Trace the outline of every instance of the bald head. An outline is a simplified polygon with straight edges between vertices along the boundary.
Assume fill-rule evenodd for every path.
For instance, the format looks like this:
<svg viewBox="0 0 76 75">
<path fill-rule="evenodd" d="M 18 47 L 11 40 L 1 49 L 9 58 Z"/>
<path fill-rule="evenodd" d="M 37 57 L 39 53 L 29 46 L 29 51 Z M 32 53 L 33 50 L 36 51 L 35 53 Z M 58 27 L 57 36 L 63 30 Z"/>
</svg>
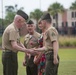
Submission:
<svg viewBox="0 0 76 75">
<path fill-rule="evenodd" d="M 18 15 L 15 15 L 14 21 L 21 19 L 21 20 L 25 20 L 22 16 Z"/>
<path fill-rule="evenodd" d="M 22 26 L 26 24 L 26 20 L 21 16 L 20 15 L 16 15 L 14 18 L 14 22 L 17 27 L 18 28 L 24 27 Z"/>
</svg>

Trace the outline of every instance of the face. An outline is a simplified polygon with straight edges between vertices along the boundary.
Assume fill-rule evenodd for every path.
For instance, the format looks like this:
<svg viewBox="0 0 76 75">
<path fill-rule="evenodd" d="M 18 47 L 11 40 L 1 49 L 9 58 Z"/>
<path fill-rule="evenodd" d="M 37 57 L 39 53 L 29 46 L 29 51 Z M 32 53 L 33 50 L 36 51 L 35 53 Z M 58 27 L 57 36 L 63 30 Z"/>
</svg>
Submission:
<svg viewBox="0 0 76 75">
<path fill-rule="evenodd" d="M 23 18 L 19 16 L 17 19 L 17 26 L 19 30 L 20 28 L 20 35 L 26 35 L 28 33 L 27 29 L 26 20 Z"/>
<path fill-rule="evenodd" d="M 20 18 L 18 21 L 18 28 L 21 28 L 22 29 L 26 23 L 26 22 L 24 18 Z"/>
<path fill-rule="evenodd" d="M 43 30 L 44 28 L 45 30 L 45 22 L 43 20 L 39 22 L 38 25 L 39 29 Z"/>
<path fill-rule="evenodd" d="M 33 33 L 35 29 L 35 26 L 32 24 L 27 24 L 27 29 L 29 33 Z"/>
<path fill-rule="evenodd" d="M 28 33 L 27 26 L 28 25 L 24 25 L 21 29 L 20 27 L 20 34 L 23 36 L 27 34 Z"/>
</svg>

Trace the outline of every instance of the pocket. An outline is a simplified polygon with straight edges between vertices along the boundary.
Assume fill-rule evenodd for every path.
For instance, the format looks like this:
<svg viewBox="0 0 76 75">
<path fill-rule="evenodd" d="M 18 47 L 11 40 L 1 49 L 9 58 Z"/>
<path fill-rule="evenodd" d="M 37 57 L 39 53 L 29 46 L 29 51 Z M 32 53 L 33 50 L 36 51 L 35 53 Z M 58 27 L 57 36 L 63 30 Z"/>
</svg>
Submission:
<svg viewBox="0 0 76 75">
<path fill-rule="evenodd" d="M 3 58 L 10 58 L 11 56 L 11 52 L 3 52 L 2 55 Z"/>
<path fill-rule="evenodd" d="M 53 60 L 53 52 L 46 54 L 46 60 L 48 61 Z"/>
</svg>

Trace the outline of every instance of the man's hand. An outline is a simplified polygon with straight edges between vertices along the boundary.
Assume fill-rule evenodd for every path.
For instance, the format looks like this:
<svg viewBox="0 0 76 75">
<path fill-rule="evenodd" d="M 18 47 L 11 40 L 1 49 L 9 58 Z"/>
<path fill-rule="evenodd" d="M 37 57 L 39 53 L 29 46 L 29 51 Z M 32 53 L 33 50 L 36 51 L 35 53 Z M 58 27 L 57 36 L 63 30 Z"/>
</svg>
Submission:
<svg viewBox="0 0 76 75">
<path fill-rule="evenodd" d="M 45 47 L 40 47 L 42 48 L 33 48 L 34 51 L 40 52 L 44 52 L 45 51 Z"/>
<path fill-rule="evenodd" d="M 38 48 L 33 48 L 34 51 L 38 52 L 39 51 Z"/>
<path fill-rule="evenodd" d="M 35 52 L 33 48 L 31 49 L 27 49 L 27 53 L 30 53 L 32 55 L 37 55 L 38 53 L 36 50 Z"/>
<path fill-rule="evenodd" d="M 32 54 L 27 53 L 28 58 L 30 59 L 31 55 Z"/>
<path fill-rule="evenodd" d="M 39 62 L 39 60 L 37 54 L 34 58 L 33 62 L 37 65 Z"/>
<path fill-rule="evenodd" d="M 26 60 L 23 61 L 23 66 L 26 66 Z"/>
<path fill-rule="evenodd" d="M 54 58 L 53 62 L 54 64 L 58 64 L 58 58 L 56 58 L 58 57 Z"/>
</svg>

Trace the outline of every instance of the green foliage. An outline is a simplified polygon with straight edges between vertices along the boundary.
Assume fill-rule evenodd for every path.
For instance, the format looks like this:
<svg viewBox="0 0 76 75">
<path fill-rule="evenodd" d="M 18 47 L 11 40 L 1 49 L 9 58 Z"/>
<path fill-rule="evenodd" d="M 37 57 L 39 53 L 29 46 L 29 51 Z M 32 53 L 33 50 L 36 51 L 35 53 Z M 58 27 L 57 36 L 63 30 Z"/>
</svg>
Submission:
<svg viewBox="0 0 76 75">
<path fill-rule="evenodd" d="M 59 39 L 59 43 L 60 47 L 76 47 L 76 37 L 70 36 L 72 37 L 64 36 L 60 36 Z M 20 38 L 21 42 L 24 43 L 24 36 Z M 0 37 L 0 46 L 2 43 L 2 37 Z"/>
<path fill-rule="evenodd" d="M 6 10 L 6 13 L 11 12 L 15 11 L 14 10 L 14 7 L 12 6 L 5 6 Z"/>
<path fill-rule="evenodd" d="M 5 6 L 6 11 L 5 22 L 3 22 L 7 25 L 11 23 L 12 23 L 13 20 L 16 13 L 15 8 L 14 6 Z"/>
<path fill-rule="evenodd" d="M 60 3 L 56 2 L 54 3 L 48 7 L 48 11 L 51 15 L 55 15 L 56 13 L 60 13 L 64 11 L 64 8 Z"/>
<path fill-rule="evenodd" d="M 70 7 L 70 9 L 76 10 L 76 0 L 75 1 L 75 3 L 74 1 Z"/>
<path fill-rule="evenodd" d="M 30 12 L 30 18 L 36 19 L 38 21 L 42 15 L 44 13 L 39 9 L 35 9 L 34 12 Z"/>
<path fill-rule="evenodd" d="M 4 27 L 5 27 L 9 24 L 13 22 L 14 17 L 18 9 L 17 8 L 18 6 L 16 3 L 15 6 L 5 6 L 6 13 L 5 18 L 3 22 Z M 22 10 L 25 8 L 21 7 L 19 9 Z"/>
<path fill-rule="evenodd" d="M 66 45 L 64 46 L 68 47 L 72 46 L 72 43 L 68 41 L 67 41 L 63 43 Z"/>
<path fill-rule="evenodd" d="M 5 18 L 6 18 L 5 20 L 5 24 L 7 22 L 9 23 L 7 25 L 13 22 L 14 17 L 16 13 L 14 12 L 8 12 Z"/>
<path fill-rule="evenodd" d="M 2 24 L 3 18 L 2 20 L 0 17 L 0 27 Z"/>
<path fill-rule="evenodd" d="M 38 20 L 39 20 L 43 13 L 40 9 L 35 9 L 34 12 L 30 12 L 30 18 L 32 18 L 36 20 L 36 24 L 38 24 Z M 39 32 L 41 32 L 39 28 L 38 29 L 38 25 L 36 25 L 36 30 Z"/>
<path fill-rule="evenodd" d="M 56 26 L 55 26 L 58 30 L 58 13 L 62 13 L 64 10 L 64 8 L 60 3 L 56 2 L 54 3 L 48 7 L 48 12 L 54 17 L 55 17 L 56 22 Z"/>
<path fill-rule="evenodd" d="M 74 41 L 72 42 L 73 46 L 75 46 L 76 48 L 76 41 Z"/>
<path fill-rule="evenodd" d="M 71 37 L 67 36 L 60 36 L 59 39 L 59 43 L 60 47 L 75 47 L 76 45 L 76 37 L 70 36 Z"/>
</svg>

